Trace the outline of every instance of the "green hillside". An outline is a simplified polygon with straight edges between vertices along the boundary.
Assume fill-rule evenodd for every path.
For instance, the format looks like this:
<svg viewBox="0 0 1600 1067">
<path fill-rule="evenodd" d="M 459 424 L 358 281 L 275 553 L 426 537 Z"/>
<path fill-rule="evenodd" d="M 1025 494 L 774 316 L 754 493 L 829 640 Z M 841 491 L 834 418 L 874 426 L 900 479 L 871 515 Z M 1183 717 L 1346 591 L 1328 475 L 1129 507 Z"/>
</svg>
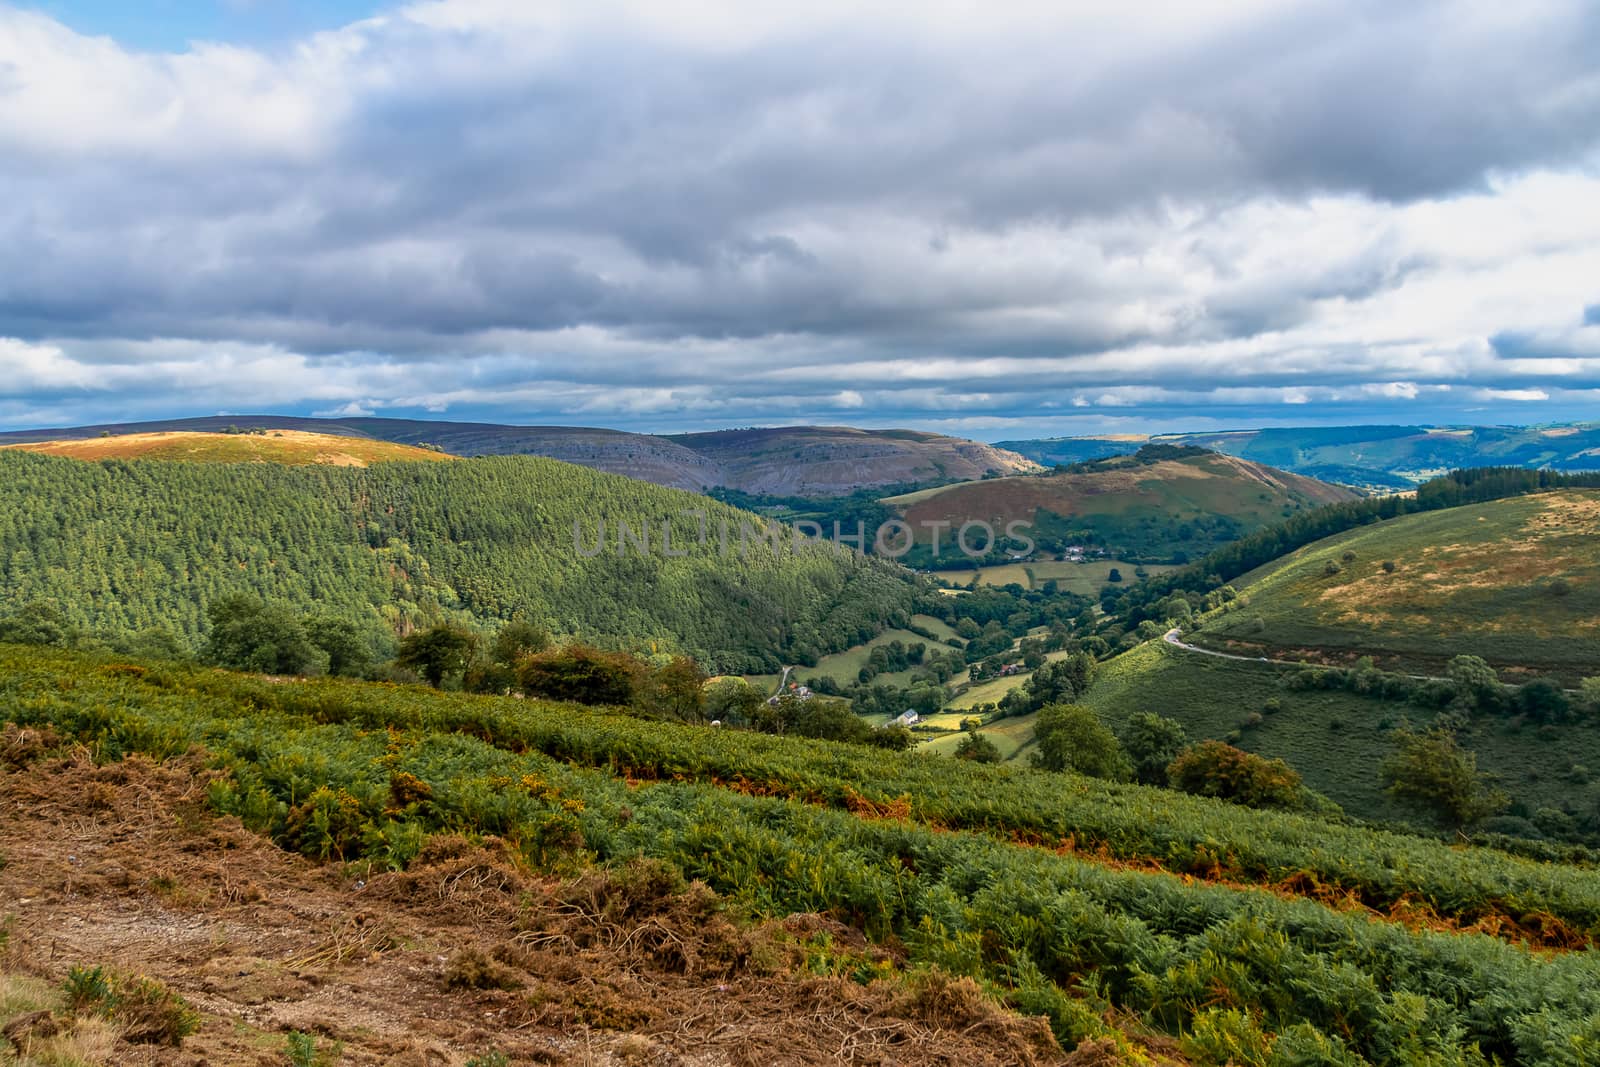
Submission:
<svg viewBox="0 0 1600 1067">
<path fill-rule="evenodd" d="M 934 522 L 946 523 L 945 558 L 957 558 L 952 532 L 966 522 L 983 520 L 1001 532 L 1012 520 L 1033 523 L 1032 537 L 1047 556 L 1075 544 L 1096 546 L 1124 559 L 1143 562 L 1186 562 L 1252 531 L 1319 505 L 1354 499 L 1353 491 L 1200 449 L 1149 446 L 1134 455 L 1087 462 L 1048 475 L 989 479 L 932 489 L 885 499 L 919 530 Z"/>
<path fill-rule="evenodd" d="M 446 615 L 498 620 L 521 616 L 563 634 L 688 651 L 713 669 L 758 672 L 857 644 L 914 611 L 915 584 L 899 567 L 825 547 L 776 551 L 751 537 L 741 548 L 740 530 L 756 518 L 692 494 L 536 457 L 496 457 L 447 463 L 380 463 L 368 468 L 135 461 L 90 462 L 0 449 L 0 615 L 38 600 L 51 604 L 74 626 L 113 635 L 166 626 L 192 644 L 204 628 L 207 605 L 237 590 L 367 624 L 407 624 Z M 651 552 L 617 548 L 621 524 L 651 531 Z M 660 539 L 664 522 L 672 524 L 671 556 Z M 707 542 L 699 544 L 700 522 L 690 511 L 706 515 Z M 608 547 L 596 552 L 602 522 Z"/>
<path fill-rule="evenodd" d="M 206 793 L 210 805 L 285 847 L 323 861 L 404 869 L 434 834 L 494 835 L 525 867 L 539 873 L 650 860 L 704 881 L 742 913 L 767 919 L 818 911 L 851 935 L 893 946 L 893 955 L 857 980 L 896 980 L 920 970 L 976 977 L 987 995 L 1023 1013 L 1046 1016 L 1059 1043 L 1099 1062 L 1147 1062 L 1150 1049 L 1165 1049 L 1191 1064 L 1587 1064 L 1600 1054 L 1600 961 L 1587 948 L 1600 933 L 1600 876 L 1595 871 L 1160 791 L 1055 774 L 655 722 L 567 706 L 336 681 L 288 683 L 169 665 L 146 666 L 60 652 L 0 647 L 0 717 L 58 731 L 60 744 L 86 743 L 106 762 L 141 753 L 165 759 L 202 744 L 222 774 Z"/>
<path fill-rule="evenodd" d="M 1480 656 L 1512 676 L 1551 673 L 1575 683 L 1600 667 L 1600 490 L 1566 489 L 1405 516 L 1366 526 L 1308 545 L 1235 581 L 1249 604 L 1207 626 L 1195 642 L 1220 649 L 1294 659 L 1303 655 L 1343 662 L 1368 654 L 1382 667 L 1435 674 L 1458 653 Z"/>
</svg>

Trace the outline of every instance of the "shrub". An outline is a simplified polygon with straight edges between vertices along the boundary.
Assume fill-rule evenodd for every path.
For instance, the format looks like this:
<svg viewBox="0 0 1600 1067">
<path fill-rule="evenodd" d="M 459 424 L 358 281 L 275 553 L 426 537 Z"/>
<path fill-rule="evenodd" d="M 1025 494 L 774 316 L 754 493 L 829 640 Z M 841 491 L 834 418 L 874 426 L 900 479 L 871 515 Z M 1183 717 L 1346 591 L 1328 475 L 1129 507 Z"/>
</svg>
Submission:
<svg viewBox="0 0 1600 1067">
<path fill-rule="evenodd" d="M 1413 802 L 1430 810 L 1446 823 L 1458 827 L 1470 825 L 1498 812 L 1507 806 L 1508 798 L 1478 772 L 1475 754 L 1461 747 L 1452 732 L 1436 728 L 1420 734 L 1404 726 L 1395 733 L 1396 751 L 1381 764 L 1381 777 L 1386 790 L 1396 798 Z"/>
<path fill-rule="evenodd" d="M 1264 721 L 1264 716 L 1259 712 L 1251 712 L 1244 717 L 1240 724 L 1241 729 L 1252 729 L 1260 726 Z"/>
<path fill-rule="evenodd" d="M 1354 562 L 1357 557 L 1355 552 L 1347 549 L 1341 555 L 1342 560 L 1347 563 Z"/>
<path fill-rule="evenodd" d="M 1304 807 L 1305 791 L 1299 775 L 1282 760 L 1264 758 L 1216 741 L 1205 741 L 1184 751 L 1169 768 L 1169 780 L 1173 787 L 1192 794 L 1220 798 L 1249 806 L 1291 809 Z"/>
<path fill-rule="evenodd" d="M 1570 713 L 1570 701 L 1560 682 L 1543 677 L 1526 683 L 1516 691 L 1515 708 L 1535 723 L 1555 723 L 1565 721 Z"/>
<path fill-rule="evenodd" d="M 491 959 L 478 949 L 469 947 L 456 953 L 448 963 L 443 978 L 444 988 L 483 990 L 489 989 L 510 990 L 518 988 L 521 983 L 510 969 L 496 961 Z"/>
<path fill-rule="evenodd" d="M 1165 785 L 1167 781 L 1167 768 L 1189 743 L 1186 733 L 1177 721 L 1147 712 L 1139 712 L 1130 717 L 1120 737 L 1123 748 L 1132 763 L 1136 779 L 1144 784 Z"/>
<path fill-rule="evenodd" d="M 1120 780 L 1131 779 L 1134 768 L 1114 735 L 1088 707 L 1071 704 L 1055 704 L 1043 709 L 1034 725 L 1038 748 L 1033 758 L 1035 767 L 1055 771 L 1069 771 L 1093 777 Z"/>
<path fill-rule="evenodd" d="M 1382 568 L 1385 573 L 1394 573 L 1397 568 L 1396 562 L 1392 560 L 1387 560 L 1382 563 Z"/>
<path fill-rule="evenodd" d="M 627 654 L 605 652 L 580 643 L 525 658 L 519 670 L 519 681 L 529 695 L 590 705 L 628 705 L 639 687 L 643 664 Z"/>
<path fill-rule="evenodd" d="M 956 758 L 979 763 L 998 763 L 1002 761 L 1002 755 L 993 741 L 984 735 L 972 730 L 959 743 L 954 754 Z"/>
<path fill-rule="evenodd" d="M 157 980 L 143 976 L 124 975 L 98 966 L 91 968 L 73 966 L 64 985 L 68 1008 L 75 1014 L 95 1014 L 116 1023 L 126 1040 L 136 1043 L 176 1046 L 200 1028 L 201 1018 L 184 1000 Z"/>
<path fill-rule="evenodd" d="M 330 1067 L 338 1061 L 342 1053 L 342 1045 L 336 1042 L 328 1047 L 320 1046 L 318 1041 L 312 1034 L 296 1031 L 288 1033 L 286 1040 L 286 1050 L 290 1067 Z"/>
</svg>

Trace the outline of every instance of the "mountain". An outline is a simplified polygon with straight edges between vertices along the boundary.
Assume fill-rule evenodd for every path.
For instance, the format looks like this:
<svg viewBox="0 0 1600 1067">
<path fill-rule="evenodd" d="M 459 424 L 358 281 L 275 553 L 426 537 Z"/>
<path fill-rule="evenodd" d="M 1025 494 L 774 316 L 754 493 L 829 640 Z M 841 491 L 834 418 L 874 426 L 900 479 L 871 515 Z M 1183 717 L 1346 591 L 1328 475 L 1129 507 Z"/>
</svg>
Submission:
<svg viewBox="0 0 1600 1067">
<path fill-rule="evenodd" d="M 229 592 L 280 599 L 303 612 L 335 615 L 365 633 L 386 632 L 440 616 L 484 620 L 523 618 L 584 639 L 684 651 L 717 670 L 758 673 L 854 645 L 914 611 L 916 583 L 901 567 L 830 547 L 779 545 L 740 536 L 760 519 L 707 498 L 540 457 L 509 456 L 447 462 L 385 462 L 367 468 L 269 463 L 90 462 L 0 449 L 0 614 L 38 602 L 51 604 L 71 625 L 115 637 L 163 626 L 192 647 L 204 630 L 206 607 Z"/>
<path fill-rule="evenodd" d="M 1039 470 L 1033 461 L 987 444 L 912 430 L 873 431 L 842 427 L 802 427 L 732 430 L 667 437 L 596 428 L 504 425 L 372 418 L 326 419 L 286 416 L 242 415 L 0 433 L 0 444 L 93 439 L 104 433 L 120 435 L 182 431 L 217 432 L 241 428 L 300 431 L 437 448 L 455 455 L 538 455 L 676 488 L 700 492 L 719 487 L 752 493 L 827 497 L 899 485 L 956 481 Z"/>
<path fill-rule="evenodd" d="M 1600 524 L 1600 489 L 1563 489 L 1416 514 L 1365 526 L 1303 547 L 1235 581 L 1248 598 L 1248 606 L 1208 624 L 1194 641 L 1223 650 L 1289 658 L 1310 654 L 1344 663 L 1366 654 L 1391 669 L 1438 674 L 1455 654 L 1477 654 L 1513 677 L 1552 672 L 1575 684 L 1584 673 L 1600 674 L 1600 563 L 1595 531 Z"/>
<path fill-rule="evenodd" d="M 374 462 L 405 461 L 438 462 L 455 458 L 437 451 L 389 442 L 292 430 L 272 430 L 259 433 L 218 433 L 191 431 L 174 431 L 112 435 L 94 438 L 5 445 L 0 447 L 83 460 L 120 459 L 157 459 L 209 463 L 267 462 L 290 465 L 321 464 L 362 468 Z"/>
<path fill-rule="evenodd" d="M 1047 475 L 999 478 L 958 484 L 888 498 L 883 502 L 899 509 L 905 520 L 920 530 L 930 523 L 947 523 L 953 530 L 970 521 L 987 521 L 998 531 L 1014 520 L 1034 523 L 1032 536 L 1044 552 L 1057 552 L 1074 543 L 1102 546 L 1121 558 L 1146 562 L 1186 561 L 1264 525 L 1316 506 L 1356 498 L 1352 490 L 1198 448 L 1150 445 L 1131 455 L 1090 461 Z"/>
<path fill-rule="evenodd" d="M 997 445 L 1045 465 L 1067 464 L 1133 452 L 1146 443 L 1155 442 L 1203 447 L 1327 481 L 1380 490 L 1406 489 L 1451 469 L 1491 466 L 1511 466 L 1571 471 L 1600 469 L 1600 422 L 1521 427 L 1463 427 L 1365 426 L 1267 429 L 1186 434 L 1090 436 L 1003 442 Z"/>
</svg>

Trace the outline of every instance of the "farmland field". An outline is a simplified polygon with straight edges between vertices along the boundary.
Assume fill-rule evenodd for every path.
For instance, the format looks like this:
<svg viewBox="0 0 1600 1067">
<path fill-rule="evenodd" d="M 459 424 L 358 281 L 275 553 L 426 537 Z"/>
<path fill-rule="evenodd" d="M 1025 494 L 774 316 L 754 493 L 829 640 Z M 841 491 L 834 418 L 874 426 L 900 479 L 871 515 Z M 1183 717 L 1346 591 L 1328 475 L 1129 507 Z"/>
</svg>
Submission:
<svg viewBox="0 0 1600 1067">
<path fill-rule="evenodd" d="M 1034 742 L 1034 724 L 1038 713 L 1002 719 L 982 727 L 979 731 L 996 745 L 1004 760 L 1012 760 L 1025 755 Z M 958 732 L 929 740 L 920 746 L 920 751 L 942 755 L 952 755 L 964 735 Z M 963 716 L 958 713 L 933 717 L 929 722 L 959 730 L 959 721 Z"/>
<path fill-rule="evenodd" d="M 1103 587 L 1108 583 L 1111 569 L 1117 569 L 1125 582 L 1132 582 L 1139 564 L 1117 559 L 1101 559 L 1079 563 L 1051 560 L 1000 565 L 970 570 L 951 569 L 934 572 L 936 578 L 958 585 L 967 585 L 976 576 L 980 585 L 1000 586 L 1014 582 L 1029 590 L 1038 590 L 1048 581 L 1055 580 L 1060 591 L 1098 598 Z M 1143 566 L 1150 575 L 1161 574 L 1176 569 L 1173 565 L 1147 564 Z"/>
</svg>

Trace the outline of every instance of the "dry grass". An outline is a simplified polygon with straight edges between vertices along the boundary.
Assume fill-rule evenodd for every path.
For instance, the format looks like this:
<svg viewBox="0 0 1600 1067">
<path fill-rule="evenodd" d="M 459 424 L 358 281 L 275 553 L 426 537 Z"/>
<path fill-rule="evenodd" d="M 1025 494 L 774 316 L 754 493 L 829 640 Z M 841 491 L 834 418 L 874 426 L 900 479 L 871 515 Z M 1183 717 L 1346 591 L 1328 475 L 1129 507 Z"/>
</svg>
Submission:
<svg viewBox="0 0 1600 1067">
<path fill-rule="evenodd" d="M 214 463 L 267 462 L 295 465 L 316 464 L 359 467 L 382 461 L 448 461 L 455 457 L 425 449 L 388 442 L 291 430 L 275 430 L 262 434 L 230 434 L 184 431 L 132 434 L 79 440 L 32 443 L 4 446 L 32 452 L 88 460 L 119 459 L 154 459 Z"/>
<path fill-rule="evenodd" d="M 821 915 L 757 924 L 734 920 L 713 892 L 660 865 L 641 863 L 560 879 L 529 872 L 500 841 L 434 838 L 408 870 L 357 881 L 352 873 L 283 852 L 205 807 L 207 772 L 198 760 L 158 765 L 142 758 L 98 767 L 82 754 L 64 759 L 46 757 L 0 775 L 0 848 L 10 860 L 0 871 L 0 900 L 23 901 L 0 983 L 0 1026 L 40 1010 L 66 1023 L 61 988 L 69 961 L 90 961 L 158 979 L 201 1011 L 205 1023 L 180 1049 L 132 1043 L 114 1027 L 86 1016 L 51 1035 L 35 1028 L 19 1067 L 281 1063 L 285 1032 L 314 1033 L 320 1045 L 343 1044 L 343 1064 L 430 1067 L 500 1050 L 514 1063 L 764 1064 L 909 1063 L 980 1067 L 1064 1062 L 1043 1021 L 1010 1014 L 969 984 L 934 975 L 923 987 L 902 972 L 904 957 Z M 191 890 L 179 899 L 147 888 L 152 873 L 166 872 Z M 864 984 L 848 976 L 864 969 L 890 976 Z M 225 890 L 228 884 L 254 886 L 253 901 Z"/>
</svg>

